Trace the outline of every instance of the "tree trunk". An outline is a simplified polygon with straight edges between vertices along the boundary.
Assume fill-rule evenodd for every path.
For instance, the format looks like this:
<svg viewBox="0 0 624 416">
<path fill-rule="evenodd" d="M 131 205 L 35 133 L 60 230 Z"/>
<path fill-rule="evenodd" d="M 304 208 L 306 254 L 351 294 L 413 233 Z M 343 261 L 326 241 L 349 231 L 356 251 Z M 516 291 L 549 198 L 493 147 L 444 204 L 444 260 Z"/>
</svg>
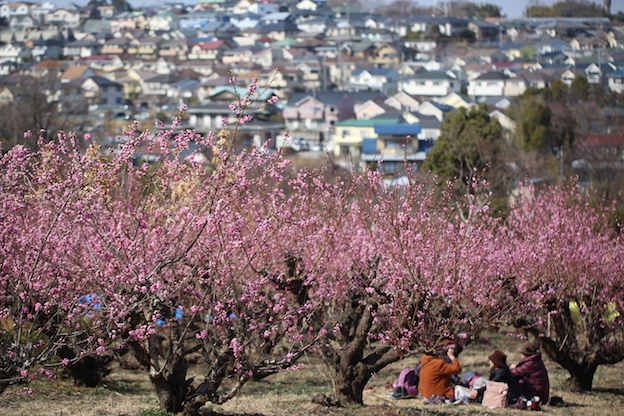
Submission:
<svg viewBox="0 0 624 416">
<path fill-rule="evenodd" d="M 585 365 L 574 362 L 568 363 L 559 363 L 570 373 L 570 377 L 566 383 L 571 391 L 579 392 L 592 390 L 593 380 L 597 367 L 596 365 Z"/>
<path fill-rule="evenodd" d="M 365 371 L 358 371 L 358 366 L 342 366 L 339 368 L 335 369 L 335 385 L 332 399 L 335 404 L 363 404 L 363 391 L 366 384 L 370 378 L 370 374 Z"/>
<path fill-rule="evenodd" d="M 186 377 L 187 375 L 188 365 L 182 357 L 167 363 L 162 371 L 150 374 L 150 380 L 155 389 L 157 395 L 159 399 L 159 406 L 168 412 L 178 413 L 183 410 L 183 403 L 187 397 L 189 390 L 190 381 Z"/>
</svg>

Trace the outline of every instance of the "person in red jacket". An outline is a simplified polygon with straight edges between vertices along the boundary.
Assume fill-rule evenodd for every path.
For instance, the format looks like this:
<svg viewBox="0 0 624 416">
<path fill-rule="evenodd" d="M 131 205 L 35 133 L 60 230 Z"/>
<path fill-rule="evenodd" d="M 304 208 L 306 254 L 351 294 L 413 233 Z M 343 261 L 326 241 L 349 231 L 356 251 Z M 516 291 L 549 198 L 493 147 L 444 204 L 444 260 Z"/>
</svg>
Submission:
<svg viewBox="0 0 624 416">
<path fill-rule="evenodd" d="M 451 384 L 451 376 L 460 373 L 462 368 L 455 355 L 455 349 L 452 345 L 446 352 L 442 352 L 437 355 L 423 355 L 421 362 L 419 389 L 419 394 L 426 399 L 430 399 L 434 397 L 442 400 L 447 399 L 454 402 L 454 388 Z"/>
<path fill-rule="evenodd" d="M 520 350 L 522 360 L 516 365 L 512 365 L 509 367 L 513 375 L 520 384 L 523 389 L 525 397 L 531 399 L 538 395 L 542 404 L 546 404 L 549 399 L 549 379 L 547 370 L 542 360 L 541 352 L 539 354 L 537 345 L 533 342 L 527 341 Z"/>
</svg>

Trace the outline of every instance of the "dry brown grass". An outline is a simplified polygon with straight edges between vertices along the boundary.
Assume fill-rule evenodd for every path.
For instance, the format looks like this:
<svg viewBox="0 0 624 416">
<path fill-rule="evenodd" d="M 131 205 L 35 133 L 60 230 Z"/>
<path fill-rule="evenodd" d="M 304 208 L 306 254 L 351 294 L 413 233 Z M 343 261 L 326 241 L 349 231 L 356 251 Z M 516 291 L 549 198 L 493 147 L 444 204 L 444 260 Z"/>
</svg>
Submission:
<svg viewBox="0 0 624 416">
<path fill-rule="evenodd" d="M 364 395 L 365 406 L 350 406 L 342 408 L 327 408 L 311 403 L 309 397 L 318 392 L 327 393 L 330 388 L 322 365 L 310 362 L 306 369 L 295 373 L 289 372 L 275 375 L 258 382 L 248 383 L 239 396 L 222 406 L 206 405 L 206 414 L 234 415 L 279 416 L 327 415 L 334 416 L 384 416 L 522 414 L 520 410 L 489 410 L 477 405 L 458 406 L 446 405 L 425 405 L 422 399 L 392 400 L 388 395 L 393 391 L 387 386 L 393 382 L 402 368 L 413 365 L 416 357 L 392 365 L 373 377 Z M 0 416 L 107 416 L 138 415 L 141 411 L 157 408 L 157 400 L 145 375 L 141 373 L 122 370 L 115 370 L 103 386 L 96 388 L 74 387 L 69 380 L 58 380 L 53 383 L 34 382 L 28 387 L 33 389 L 32 394 L 27 394 L 23 386 L 13 386 L 0 397 Z M 545 406 L 542 413 L 552 415 L 609 416 L 624 414 L 624 363 L 599 368 L 594 384 L 595 390 L 589 393 L 573 393 L 565 389 L 566 372 L 555 363 L 547 361 L 552 383 L 551 394 L 562 397 L 568 406 L 559 408 Z M 518 341 L 495 335 L 491 340 L 472 346 L 459 356 L 464 368 L 487 373 L 486 357 L 495 348 L 503 349 L 509 356 L 509 363 L 517 362 L 520 358 L 517 352 Z"/>
</svg>

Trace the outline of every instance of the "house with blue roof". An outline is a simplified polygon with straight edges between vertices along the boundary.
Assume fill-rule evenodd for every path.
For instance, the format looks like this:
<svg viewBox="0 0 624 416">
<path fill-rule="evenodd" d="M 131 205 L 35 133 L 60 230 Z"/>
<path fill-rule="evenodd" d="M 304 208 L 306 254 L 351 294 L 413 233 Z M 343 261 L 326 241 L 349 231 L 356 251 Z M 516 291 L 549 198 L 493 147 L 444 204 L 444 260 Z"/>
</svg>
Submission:
<svg viewBox="0 0 624 416">
<path fill-rule="evenodd" d="M 331 137 L 334 147 L 334 154 L 337 158 L 348 156 L 354 159 L 360 158 L 362 151 L 363 141 L 367 139 L 372 139 L 375 144 L 377 137 L 374 126 L 382 124 L 396 124 L 400 122 L 400 113 L 396 112 L 389 114 L 383 114 L 377 117 L 366 119 L 350 119 L 339 122 L 335 125 L 335 129 Z M 376 144 L 372 146 L 376 149 Z"/>
<path fill-rule="evenodd" d="M 401 175 L 406 173 L 406 165 L 415 165 L 416 169 L 420 169 L 431 147 L 433 146 L 434 140 L 430 139 L 420 139 L 419 137 L 422 131 L 422 127 L 420 123 L 399 123 L 395 124 L 375 124 L 374 129 L 377 139 L 370 138 L 364 139 L 362 143 L 362 153 L 361 160 L 370 166 L 376 165 L 384 174 L 393 175 Z"/>
</svg>

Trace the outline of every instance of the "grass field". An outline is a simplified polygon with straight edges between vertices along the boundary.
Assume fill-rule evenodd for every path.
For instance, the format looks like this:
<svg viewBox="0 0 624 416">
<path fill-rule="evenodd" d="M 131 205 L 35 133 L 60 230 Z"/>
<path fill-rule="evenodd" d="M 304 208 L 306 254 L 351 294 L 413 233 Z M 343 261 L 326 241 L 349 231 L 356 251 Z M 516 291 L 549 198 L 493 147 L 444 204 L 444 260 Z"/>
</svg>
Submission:
<svg viewBox="0 0 624 416">
<path fill-rule="evenodd" d="M 293 416 L 316 415 L 345 416 L 429 416 L 499 414 L 521 414 L 526 411 L 503 409 L 490 410 L 477 405 L 425 405 L 422 399 L 393 400 L 388 396 L 393 390 L 387 386 L 395 381 L 402 368 L 414 365 L 417 357 L 393 364 L 374 376 L 367 387 L 364 397 L 365 406 L 351 406 L 340 408 L 328 408 L 310 402 L 312 394 L 330 392 L 330 387 L 325 368 L 311 359 L 303 370 L 278 374 L 257 382 L 252 382 L 245 386 L 239 396 L 222 406 L 210 405 L 205 406 L 205 414 L 248 416 Z M 61 379 L 50 382 L 35 381 L 27 386 L 12 386 L 0 398 L 0 414 L 4 416 L 147 416 L 164 414 L 157 411 L 157 400 L 144 373 L 116 369 L 106 380 L 103 386 L 96 388 L 86 388 L 76 387 L 68 380 Z M 587 393 L 574 393 L 565 389 L 566 372 L 553 362 L 547 361 L 551 382 L 551 395 L 563 397 L 566 407 L 554 407 L 544 406 L 542 413 L 552 415 L 609 416 L 624 414 L 624 363 L 600 367 L 595 378 L 594 391 Z M 465 370 L 472 370 L 487 374 L 487 356 L 496 348 L 502 349 L 509 356 L 508 363 L 516 362 L 521 358 L 517 352 L 519 341 L 497 335 L 477 345 L 472 345 L 458 357 Z"/>
</svg>

